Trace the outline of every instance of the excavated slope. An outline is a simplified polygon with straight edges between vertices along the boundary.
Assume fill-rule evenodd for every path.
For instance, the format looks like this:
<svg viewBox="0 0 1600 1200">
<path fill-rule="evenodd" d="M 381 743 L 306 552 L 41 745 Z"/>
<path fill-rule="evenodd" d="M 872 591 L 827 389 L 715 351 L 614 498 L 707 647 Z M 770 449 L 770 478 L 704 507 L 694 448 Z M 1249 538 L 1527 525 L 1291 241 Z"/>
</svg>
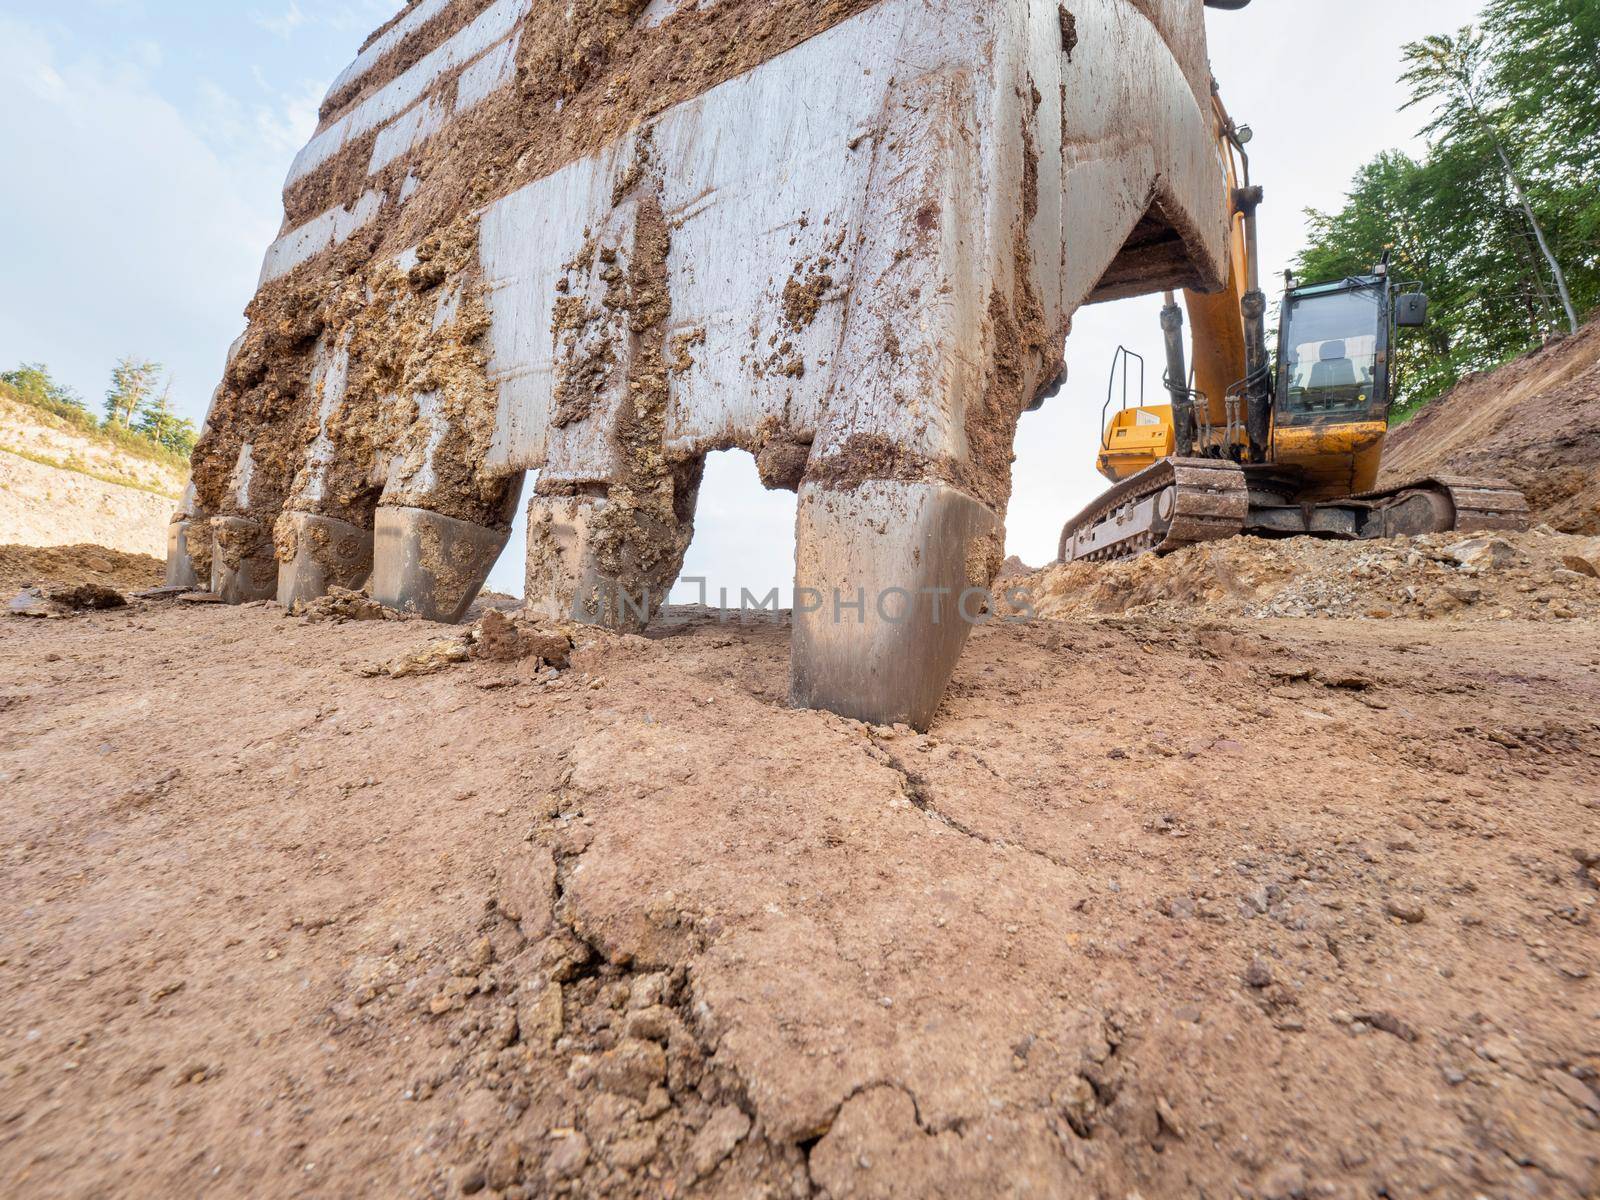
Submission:
<svg viewBox="0 0 1600 1200">
<path fill-rule="evenodd" d="M 1600 320 L 1593 320 L 1576 335 L 1528 355 L 1495 371 L 1470 377 L 1393 433 L 1386 448 L 1382 486 L 1434 472 L 1507 477 L 1524 489 L 1536 519 L 1567 532 L 1600 534 Z"/>
</svg>

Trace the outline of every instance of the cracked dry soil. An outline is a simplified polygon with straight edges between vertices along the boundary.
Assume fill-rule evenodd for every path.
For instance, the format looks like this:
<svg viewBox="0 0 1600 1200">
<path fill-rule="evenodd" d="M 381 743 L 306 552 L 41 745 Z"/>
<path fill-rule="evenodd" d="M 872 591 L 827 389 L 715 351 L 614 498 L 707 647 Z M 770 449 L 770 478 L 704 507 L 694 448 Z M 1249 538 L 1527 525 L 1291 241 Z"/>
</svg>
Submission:
<svg viewBox="0 0 1600 1200">
<path fill-rule="evenodd" d="M 477 660 L 417 679 L 362 675 L 368 664 L 414 651 L 431 627 L 411 622 L 309 623 L 262 608 L 136 606 L 62 621 L 12 621 L 0 631 L 0 898 L 0 1172 L 9 1195 L 847 1197 L 1588 1197 L 1600 1183 L 1595 907 L 1600 866 L 1600 623 L 1081 618 L 979 630 L 931 737 L 786 708 L 787 625 L 741 626 L 685 613 L 650 638 L 586 634 L 567 672 Z"/>
</svg>

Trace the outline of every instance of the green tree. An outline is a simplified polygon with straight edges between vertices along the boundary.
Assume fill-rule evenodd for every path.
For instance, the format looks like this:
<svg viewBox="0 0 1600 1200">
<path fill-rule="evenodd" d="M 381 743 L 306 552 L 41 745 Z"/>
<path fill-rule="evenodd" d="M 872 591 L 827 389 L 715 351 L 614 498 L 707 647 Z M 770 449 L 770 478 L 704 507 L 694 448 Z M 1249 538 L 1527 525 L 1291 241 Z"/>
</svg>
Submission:
<svg viewBox="0 0 1600 1200">
<path fill-rule="evenodd" d="M 1410 85 L 1412 96 L 1406 107 L 1433 101 L 1439 106 L 1424 132 L 1438 135 L 1445 144 L 1482 139 L 1488 143 L 1548 265 L 1571 333 L 1576 333 L 1579 323 L 1565 275 L 1534 209 L 1513 158 L 1515 146 L 1504 128 L 1502 94 L 1497 90 L 1484 34 L 1466 25 L 1456 35 L 1438 34 L 1404 46 L 1404 60 L 1408 66 L 1401 80 Z"/>
<path fill-rule="evenodd" d="M 79 410 L 87 411 L 81 396 L 72 388 L 58 383 L 52 378 L 47 367 L 43 363 L 21 364 L 12 371 L 0 372 L 0 381 L 8 385 L 28 399 L 41 399 L 53 406 L 57 405 Z"/>
<path fill-rule="evenodd" d="M 198 434 L 193 422 L 173 412 L 171 402 L 173 380 L 169 376 L 160 395 L 145 402 L 133 427 L 133 431 L 175 452 L 186 456 L 192 453 Z"/>
<path fill-rule="evenodd" d="M 1303 280 L 1320 282 L 1365 274 L 1390 251 L 1392 271 L 1404 281 L 1421 281 L 1433 301 L 1435 317 L 1420 339 L 1404 338 L 1395 348 L 1395 370 L 1401 385 L 1411 391 L 1440 389 L 1453 380 L 1451 324 L 1438 319 L 1439 311 L 1456 299 L 1434 281 L 1443 279 L 1436 265 L 1445 252 L 1423 229 L 1430 190 L 1428 168 L 1399 151 L 1385 151 L 1359 170 L 1345 205 L 1336 212 L 1307 211 L 1311 242 L 1296 262 L 1296 272 Z"/>
<path fill-rule="evenodd" d="M 1505 121 L 1517 131 L 1523 151 L 1521 161 L 1536 208 L 1546 217 L 1556 253 L 1568 271 L 1575 305 L 1581 313 L 1600 305 L 1600 187 L 1596 183 L 1595 163 L 1600 160 L 1600 5 L 1593 0 L 1486 0 L 1481 24 L 1490 37 L 1492 82 L 1503 98 Z"/>
<path fill-rule="evenodd" d="M 129 356 L 122 359 L 112 371 L 112 386 L 105 395 L 105 421 L 107 426 L 119 426 L 125 429 L 131 428 L 136 417 L 149 401 L 155 390 L 163 369 L 161 364 Z"/>
<path fill-rule="evenodd" d="M 1466 372 L 1488 369 L 1566 329 L 1600 305 L 1600 176 L 1592 166 L 1600 157 L 1600 4 L 1594 0 L 1485 0 L 1482 26 L 1406 46 L 1406 74 L 1412 105 L 1432 102 L 1428 150 L 1420 159 L 1386 151 L 1360 169 L 1341 208 L 1308 213 L 1308 241 L 1296 263 L 1302 277 L 1313 282 L 1364 271 L 1391 247 L 1396 274 L 1420 280 L 1433 301 L 1427 330 L 1407 334 L 1396 347 L 1398 420 L 1413 406 L 1445 390 Z"/>
</svg>

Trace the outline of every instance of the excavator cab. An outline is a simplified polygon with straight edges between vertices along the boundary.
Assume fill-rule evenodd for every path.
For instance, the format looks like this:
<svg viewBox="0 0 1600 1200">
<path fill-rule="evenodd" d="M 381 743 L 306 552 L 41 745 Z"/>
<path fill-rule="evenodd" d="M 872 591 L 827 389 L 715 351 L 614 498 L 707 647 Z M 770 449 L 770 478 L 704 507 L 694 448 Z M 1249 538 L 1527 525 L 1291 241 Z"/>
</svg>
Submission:
<svg viewBox="0 0 1600 1200">
<path fill-rule="evenodd" d="M 1389 400 L 1388 357 L 1390 324 L 1386 281 L 1381 279 L 1354 279 L 1335 284 L 1291 290 L 1285 297 L 1280 315 L 1279 384 L 1275 415 L 1279 427 L 1387 420 Z"/>
<path fill-rule="evenodd" d="M 1371 275 L 1287 290 L 1280 311 L 1279 345 L 1273 398 L 1270 461 L 1276 467 L 1293 469 L 1302 483 L 1301 499 L 1318 500 L 1364 492 L 1375 487 L 1392 404 L 1391 351 L 1398 324 L 1419 325 L 1426 314 L 1426 299 L 1413 288 L 1397 293 L 1384 263 Z"/>
</svg>

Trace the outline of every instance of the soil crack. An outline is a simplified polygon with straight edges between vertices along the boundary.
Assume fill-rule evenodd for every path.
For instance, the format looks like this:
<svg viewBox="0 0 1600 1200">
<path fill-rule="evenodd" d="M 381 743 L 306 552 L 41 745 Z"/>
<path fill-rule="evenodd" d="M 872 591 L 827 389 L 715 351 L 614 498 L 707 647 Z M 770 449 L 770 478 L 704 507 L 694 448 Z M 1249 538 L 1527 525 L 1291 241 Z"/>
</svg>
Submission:
<svg viewBox="0 0 1600 1200">
<path fill-rule="evenodd" d="M 878 737 L 869 734 L 873 747 L 882 755 L 881 761 L 901 776 L 903 793 L 912 806 L 951 830 L 1000 851 L 1014 848 L 1061 869 L 1067 869 L 1071 866 L 1067 861 L 1023 842 L 992 837 L 981 832 L 940 808 L 925 778 L 909 766 Z M 984 765 L 992 774 L 993 770 Z"/>
</svg>

